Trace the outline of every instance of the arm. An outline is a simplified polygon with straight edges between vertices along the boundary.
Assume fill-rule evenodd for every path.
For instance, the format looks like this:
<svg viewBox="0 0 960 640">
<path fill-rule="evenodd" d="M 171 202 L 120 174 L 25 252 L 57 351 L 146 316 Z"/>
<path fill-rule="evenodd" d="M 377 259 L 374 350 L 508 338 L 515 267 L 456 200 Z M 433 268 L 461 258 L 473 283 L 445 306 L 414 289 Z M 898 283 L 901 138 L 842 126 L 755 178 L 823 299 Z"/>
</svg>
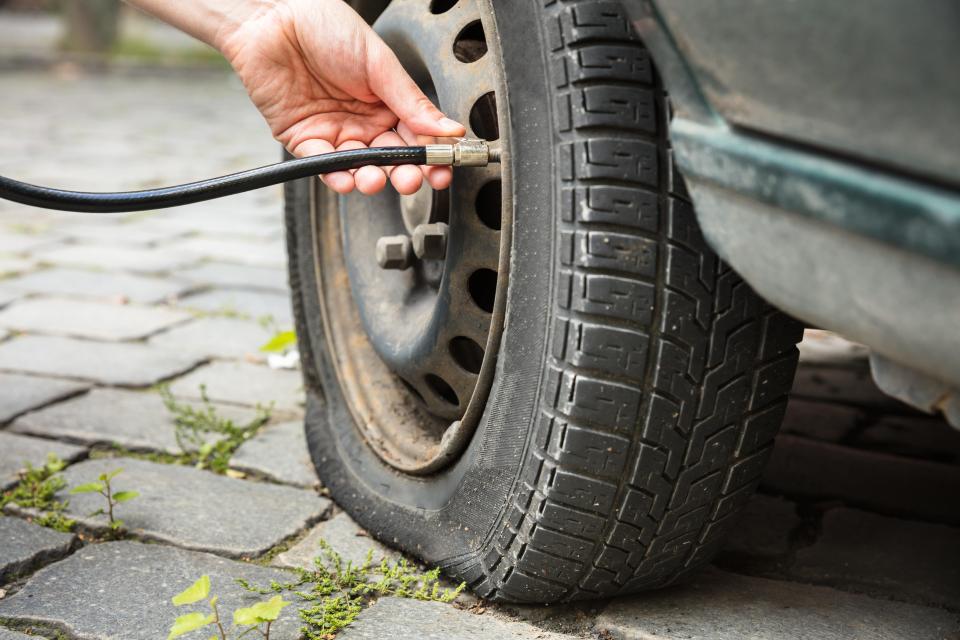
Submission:
<svg viewBox="0 0 960 640">
<path fill-rule="evenodd" d="M 401 66 L 394 53 L 343 0 L 127 0 L 131 3 L 220 50 L 238 73 L 251 98 L 266 119 L 274 136 L 293 154 L 300 157 L 332 151 L 377 146 L 396 146 L 434 143 L 437 136 L 460 136 L 466 132 L 462 125 L 446 118 L 426 97 Z M 424 175 L 433 188 L 446 188 L 453 177 L 450 168 L 401 166 L 393 168 L 364 167 L 353 172 L 339 172 L 322 177 L 326 185 L 343 194 L 356 188 L 367 194 L 381 191 L 388 178 L 399 192 L 409 194 L 418 190 Z"/>
</svg>

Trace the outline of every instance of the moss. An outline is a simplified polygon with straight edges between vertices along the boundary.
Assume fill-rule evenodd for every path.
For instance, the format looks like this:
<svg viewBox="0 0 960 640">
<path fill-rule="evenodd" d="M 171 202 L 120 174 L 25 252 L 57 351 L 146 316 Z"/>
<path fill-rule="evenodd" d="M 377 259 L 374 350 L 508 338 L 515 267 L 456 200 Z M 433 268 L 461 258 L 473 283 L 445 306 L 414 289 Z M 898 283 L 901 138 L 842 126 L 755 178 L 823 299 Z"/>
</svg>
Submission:
<svg viewBox="0 0 960 640">
<path fill-rule="evenodd" d="M 101 459 L 119 457 L 138 459 L 161 464 L 179 464 L 183 465 L 191 463 L 191 457 L 180 454 L 172 454 L 164 452 L 150 452 L 131 450 L 116 444 L 109 445 L 97 445 L 91 450 L 89 458 L 94 459 Z"/>
</svg>

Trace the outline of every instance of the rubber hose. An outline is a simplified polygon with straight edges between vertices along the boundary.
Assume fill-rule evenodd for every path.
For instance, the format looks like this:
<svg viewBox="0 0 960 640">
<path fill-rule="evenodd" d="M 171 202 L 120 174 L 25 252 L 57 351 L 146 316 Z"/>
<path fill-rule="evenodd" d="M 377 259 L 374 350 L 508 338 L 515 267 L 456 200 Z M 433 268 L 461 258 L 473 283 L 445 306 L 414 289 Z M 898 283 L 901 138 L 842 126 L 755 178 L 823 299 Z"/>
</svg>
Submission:
<svg viewBox="0 0 960 640">
<path fill-rule="evenodd" d="M 422 146 L 409 147 L 382 147 L 335 152 L 286 161 L 250 170 L 182 185 L 138 191 L 98 193 L 60 190 L 26 183 L 0 176 L 0 198 L 32 206 L 57 210 L 90 213 L 119 213 L 169 208 L 214 199 L 310 176 L 357 168 L 368 165 L 389 166 L 426 164 L 426 148 Z"/>
</svg>

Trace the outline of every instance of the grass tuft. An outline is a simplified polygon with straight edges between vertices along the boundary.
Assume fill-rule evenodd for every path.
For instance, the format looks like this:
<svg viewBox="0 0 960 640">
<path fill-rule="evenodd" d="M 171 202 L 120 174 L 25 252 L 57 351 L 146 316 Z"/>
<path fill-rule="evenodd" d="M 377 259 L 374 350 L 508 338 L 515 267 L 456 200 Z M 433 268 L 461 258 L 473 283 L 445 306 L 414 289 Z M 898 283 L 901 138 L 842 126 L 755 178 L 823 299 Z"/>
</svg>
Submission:
<svg viewBox="0 0 960 640">
<path fill-rule="evenodd" d="M 227 471 L 231 457 L 238 447 L 250 438 L 265 424 L 269 421 L 272 411 L 272 405 L 265 407 L 257 405 L 255 417 L 244 425 L 237 425 L 233 420 L 220 416 L 208 398 L 205 386 L 201 385 L 200 389 L 202 406 L 198 408 L 190 404 L 180 402 L 174 398 L 168 387 L 160 387 L 160 393 L 167 410 L 173 415 L 176 441 L 182 452 L 182 462 L 222 474 Z"/>
<path fill-rule="evenodd" d="M 36 511 L 41 514 L 33 519 L 36 524 L 64 532 L 72 531 L 76 522 L 62 514 L 69 503 L 55 499 L 55 494 L 66 486 L 66 482 L 60 473 L 67 465 L 55 455 L 51 453 L 44 464 L 38 467 L 26 462 L 24 470 L 20 472 L 18 484 L 0 496 L 0 513 L 7 504 L 14 504 L 22 508 Z"/>
<path fill-rule="evenodd" d="M 373 550 L 369 551 L 365 561 L 359 566 L 354 566 L 352 561 L 344 562 L 341 556 L 325 542 L 320 540 L 321 554 L 314 559 L 314 566 L 311 570 L 297 569 L 298 580 L 287 583 L 272 582 L 268 587 L 255 586 L 242 579 L 237 582 L 248 591 L 260 594 L 291 592 L 302 603 L 298 610 L 302 623 L 301 634 L 307 640 L 328 640 L 357 619 L 363 608 L 376 598 L 389 596 L 450 603 L 467 587 L 464 582 L 455 589 L 441 589 L 439 569 L 421 572 L 404 558 L 392 563 L 385 559 L 378 565 L 372 564 Z"/>
</svg>

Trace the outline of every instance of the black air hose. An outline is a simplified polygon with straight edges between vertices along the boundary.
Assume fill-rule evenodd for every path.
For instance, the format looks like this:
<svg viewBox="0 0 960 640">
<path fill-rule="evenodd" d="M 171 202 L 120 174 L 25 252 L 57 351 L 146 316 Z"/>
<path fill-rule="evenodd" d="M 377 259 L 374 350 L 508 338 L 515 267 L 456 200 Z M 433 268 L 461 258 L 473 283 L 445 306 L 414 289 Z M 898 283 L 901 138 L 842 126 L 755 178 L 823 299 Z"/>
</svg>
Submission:
<svg viewBox="0 0 960 640">
<path fill-rule="evenodd" d="M 500 160 L 498 155 L 490 150 L 486 142 L 478 140 L 463 140 L 454 144 L 402 147 L 382 147 L 334 152 L 279 163 L 206 180 L 170 187 L 138 191 L 98 193 L 60 190 L 26 183 L 0 176 L 0 198 L 27 205 L 56 210 L 92 213 L 121 213 L 175 207 L 218 198 L 315 175 L 375 165 L 383 166 L 416 165 L 481 166 Z"/>
</svg>

